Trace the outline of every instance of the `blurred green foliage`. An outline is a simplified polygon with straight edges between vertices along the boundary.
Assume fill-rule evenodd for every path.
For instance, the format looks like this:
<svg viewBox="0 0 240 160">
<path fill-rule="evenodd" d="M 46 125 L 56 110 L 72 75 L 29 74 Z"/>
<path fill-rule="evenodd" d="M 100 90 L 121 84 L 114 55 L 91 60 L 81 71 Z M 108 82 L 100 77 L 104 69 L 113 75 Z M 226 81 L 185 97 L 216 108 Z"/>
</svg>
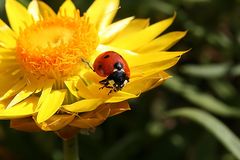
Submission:
<svg viewBox="0 0 240 160">
<path fill-rule="evenodd" d="M 136 100 L 131 101 L 132 110 L 109 119 L 103 124 L 96 129 L 95 133 L 87 135 L 79 135 L 80 153 L 81 159 L 86 160 L 160 160 L 232 160 L 239 159 L 239 149 L 240 121 L 240 93 L 240 0 L 234 0 L 121 0 L 121 5 L 116 20 L 122 18 L 134 15 L 139 18 L 144 18 L 151 17 L 151 22 L 153 23 L 167 17 L 171 16 L 176 11 L 177 17 L 174 23 L 167 31 L 182 30 L 188 30 L 188 34 L 184 40 L 177 44 L 172 50 L 179 49 L 183 50 L 193 48 L 190 52 L 184 55 L 178 64 L 170 71 L 174 76 L 162 86 L 146 93 Z M 8 121 L 0 121 L 0 159 L 3 160 L 62 160 L 62 141 L 53 133 L 26 133 L 17 131 L 10 129 Z M 74 2 L 81 11 L 85 11 L 92 2 L 84 0 L 74 0 Z M 64 0 L 46 0 L 44 1 L 57 10 Z M 4 8 L 4 0 L 0 0 L 0 15 L 3 20 L 7 21 L 6 14 Z M 27 5 L 30 0 L 19 0 L 22 4 Z M 185 118 L 175 118 L 180 116 Z"/>
</svg>

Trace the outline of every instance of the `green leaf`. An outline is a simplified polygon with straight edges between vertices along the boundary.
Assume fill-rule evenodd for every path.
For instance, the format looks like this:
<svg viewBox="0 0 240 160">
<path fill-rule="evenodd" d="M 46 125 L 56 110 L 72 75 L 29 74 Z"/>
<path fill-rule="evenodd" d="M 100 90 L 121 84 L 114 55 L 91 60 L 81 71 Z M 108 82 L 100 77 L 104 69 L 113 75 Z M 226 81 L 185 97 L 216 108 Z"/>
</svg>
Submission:
<svg viewBox="0 0 240 160">
<path fill-rule="evenodd" d="M 222 98 L 220 99 L 229 99 L 233 97 L 238 94 L 236 90 L 236 89 L 231 82 L 224 80 L 218 81 L 220 80 L 210 80 L 209 83 L 211 87 L 218 96 Z"/>
<path fill-rule="evenodd" d="M 233 107 L 226 104 L 216 98 L 210 94 L 208 93 L 201 92 L 196 88 L 199 86 L 195 86 L 188 84 L 184 83 L 181 79 L 176 76 L 173 76 L 175 77 L 165 82 L 164 85 L 166 87 L 169 89 L 178 93 L 185 98 L 191 102 L 214 113 L 222 116 L 231 117 L 240 117 L 240 109 L 236 108 L 238 107 Z"/>
<path fill-rule="evenodd" d="M 231 72 L 231 75 L 235 76 L 239 76 L 240 74 L 240 64 L 238 65 L 237 65 L 232 68 L 230 74 Z"/>
<path fill-rule="evenodd" d="M 169 112 L 168 115 L 174 117 L 178 116 L 183 117 L 189 118 L 189 119 L 194 121 L 198 123 L 203 126 L 217 138 L 234 156 L 236 156 L 237 159 L 240 159 L 240 139 L 223 123 L 210 114 L 206 112 L 202 111 L 198 109 L 190 108 L 183 108 L 179 109 L 176 109 Z"/>
<path fill-rule="evenodd" d="M 229 70 L 230 64 L 226 63 L 222 63 L 224 64 L 216 64 L 198 65 L 183 65 L 185 66 L 181 67 L 181 71 L 184 73 L 195 77 L 204 78 L 210 79 L 224 77 Z"/>
</svg>

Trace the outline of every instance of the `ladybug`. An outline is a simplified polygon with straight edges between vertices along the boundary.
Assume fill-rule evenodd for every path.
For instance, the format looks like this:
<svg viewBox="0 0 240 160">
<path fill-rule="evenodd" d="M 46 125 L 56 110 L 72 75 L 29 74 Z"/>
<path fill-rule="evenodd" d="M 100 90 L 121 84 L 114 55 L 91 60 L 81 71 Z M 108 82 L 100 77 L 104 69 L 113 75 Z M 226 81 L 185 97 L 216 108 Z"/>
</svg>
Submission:
<svg viewBox="0 0 240 160">
<path fill-rule="evenodd" d="M 129 81 L 130 74 L 130 70 L 127 63 L 123 57 L 119 54 L 113 51 L 107 51 L 105 52 L 100 54 L 95 60 L 93 66 L 93 71 L 95 71 L 98 75 L 102 77 L 106 77 L 107 78 L 100 81 L 98 82 L 104 86 L 99 89 L 107 88 L 110 88 L 109 94 L 113 91 L 117 92 L 118 91 L 122 89 Z"/>
</svg>

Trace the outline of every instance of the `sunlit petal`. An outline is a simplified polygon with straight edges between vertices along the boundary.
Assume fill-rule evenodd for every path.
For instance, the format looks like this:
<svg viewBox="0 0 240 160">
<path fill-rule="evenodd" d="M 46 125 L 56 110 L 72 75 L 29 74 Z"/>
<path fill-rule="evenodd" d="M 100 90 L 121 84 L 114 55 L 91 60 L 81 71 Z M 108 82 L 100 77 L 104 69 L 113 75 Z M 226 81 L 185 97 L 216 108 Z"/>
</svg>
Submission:
<svg viewBox="0 0 240 160">
<path fill-rule="evenodd" d="M 95 109 L 101 104 L 105 101 L 102 99 L 84 99 L 82 100 L 81 100 L 72 104 L 66 105 L 65 105 L 62 107 L 68 111 L 75 112 L 86 112 L 91 111 Z"/>
<path fill-rule="evenodd" d="M 76 8 L 72 1 L 70 0 L 65 0 L 65 1 L 60 7 L 58 14 L 63 15 L 70 17 L 74 17 L 76 12 Z"/>
<path fill-rule="evenodd" d="M 33 22 L 31 15 L 28 13 L 26 8 L 18 2 L 14 0 L 6 0 L 6 4 L 5 4 L 7 16 L 8 16 L 8 19 L 11 26 L 16 33 L 19 34 L 21 30 L 22 30 L 28 25 L 32 24 Z"/>
<path fill-rule="evenodd" d="M 64 100 L 66 92 L 66 90 L 55 90 L 50 93 L 50 94 L 43 102 L 40 108 L 39 109 L 38 116 L 37 114 L 37 119 L 36 119 L 38 123 L 44 122 L 45 121 L 50 118 L 50 117 L 56 113 L 61 106 Z"/>
<path fill-rule="evenodd" d="M 126 18 L 118 21 L 110 25 L 104 29 L 100 32 L 99 31 L 100 41 L 102 43 L 106 43 L 110 41 L 120 32 L 129 25 L 129 24 L 133 19 L 135 17 L 128 17 L 130 18 Z"/>
<path fill-rule="evenodd" d="M 1 109 L 0 112 L 0 119 L 5 119 L 20 118 L 29 116 L 37 112 L 36 108 L 37 106 L 38 97 L 32 96 L 17 104 L 13 107 L 8 109 Z"/>
<path fill-rule="evenodd" d="M 118 9 L 119 5 L 119 0 L 95 0 L 94 2 L 89 8 L 86 13 L 87 16 L 89 17 L 91 22 L 96 25 L 97 29 L 100 31 L 101 31 L 111 23 Z"/>
<path fill-rule="evenodd" d="M 147 52 L 159 51 L 166 50 L 170 48 L 186 35 L 187 32 L 171 32 L 166 34 L 165 34 L 155 39 L 149 43 L 145 44 L 145 45 L 138 49 L 138 51 L 142 53 Z"/>
<path fill-rule="evenodd" d="M 117 39 L 110 43 L 112 46 L 126 49 L 131 50 L 135 50 L 139 48 L 143 45 L 149 42 L 159 35 L 160 34 L 167 28 L 170 26 L 175 18 L 175 14 L 174 16 L 170 18 L 156 23 L 144 29 L 134 33 L 131 33 L 123 37 L 121 37 Z"/>
<path fill-rule="evenodd" d="M 16 45 L 16 36 L 14 32 L 0 19 L 0 46 L 6 48 L 14 48 Z"/>
</svg>

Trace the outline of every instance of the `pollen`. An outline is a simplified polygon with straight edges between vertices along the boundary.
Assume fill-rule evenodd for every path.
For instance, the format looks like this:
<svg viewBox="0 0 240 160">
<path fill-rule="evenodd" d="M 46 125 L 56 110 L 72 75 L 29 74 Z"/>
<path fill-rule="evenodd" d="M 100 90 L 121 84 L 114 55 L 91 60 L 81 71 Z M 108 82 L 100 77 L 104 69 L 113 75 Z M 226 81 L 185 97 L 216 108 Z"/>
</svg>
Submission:
<svg viewBox="0 0 240 160">
<path fill-rule="evenodd" d="M 82 63 L 82 59 L 88 59 L 95 50 L 98 44 L 98 36 L 95 27 L 91 24 L 86 16 L 80 17 L 78 12 L 74 17 L 60 16 L 48 17 L 47 19 L 41 20 L 27 27 L 21 32 L 17 41 L 16 50 L 16 55 L 18 60 L 26 74 L 34 75 L 38 77 L 44 76 L 45 77 L 58 79 L 63 77 L 67 77 L 76 74 L 79 70 Z"/>
</svg>

